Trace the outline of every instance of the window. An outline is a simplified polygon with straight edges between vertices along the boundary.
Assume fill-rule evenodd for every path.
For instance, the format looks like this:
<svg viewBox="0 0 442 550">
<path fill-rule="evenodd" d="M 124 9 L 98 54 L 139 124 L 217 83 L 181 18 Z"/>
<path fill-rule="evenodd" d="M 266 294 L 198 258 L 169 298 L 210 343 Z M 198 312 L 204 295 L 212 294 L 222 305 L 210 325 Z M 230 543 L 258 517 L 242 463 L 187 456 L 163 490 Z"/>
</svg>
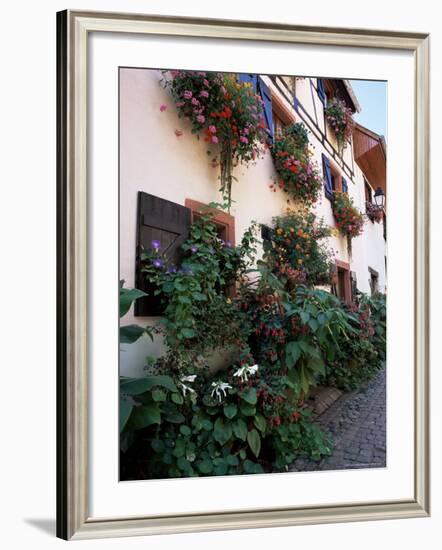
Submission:
<svg viewBox="0 0 442 550">
<path fill-rule="evenodd" d="M 235 246 L 235 219 L 232 215 L 217 209 L 208 207 L 206 204 L 190 199 L 185 199 L 185 206 L 191 211 L 191 219 L 192 221 L 201 216 L 201 212 L 211 212 L 213 216 L 212 221 L 216 227 L 220 239 L 230 246 Z M 236 289 L 233 283 L 226 293 L 229 297 L 234 298 L 236 291 Z"/>
<path fill-rule="evenodd" d="M 346 180 L 341 174 L 339 170 L 331 163 L 329 158 L 323 153 L 322 156 L 323 163 L 324 185 L 325 196 L 330 199 L 332 198 L 333 192 L 337 191 L 348 192 L 348 185 Z"/>
<path fill-rule="evenodd" d="M 379 273 L 375 270 L 370 267 L 368 268 L 370 276 L 369 281 L 371 294 L 372 296 L 378 292 L 379 292 Z"/>
<path fill-rule="evenodd" d="M 364 180 L 365 198 L 366 203 L 372 203 L 373 201 L 372 189 L 364 177 Z"/>
<path fill-rule="evenodd" d="M 135 286 L 141 290 L 146 291 L 149 295 L 135 301 L 134 312 L 135 316 L 156 316 L 161 315 L 164 309 L 158 296 L 154 296 L 152 290 L 146 282 L 141 270 L 140 259 L 140 253 L 142 249 L 152 249 L 152 241 L 157 239 L 161 244 L 161 250 L 170 264 L 179 265 L 182 259 L 181 245 L 188 239 L 191 225 L 191 211 L 184 206 L 143 192 L 138 192 L 138 207 L 137 220 Z"/>
<path fill-rule="evenodd" d="M 262 101 L 263 113 L 264 118 L 269 141 L 273 141 L 274 132 L 272 116 L 272 96 L 269 88 L 264 81 L 262 77 L 256 74 L 246 73 L 240 73 L 237 78 L 241 82 L 250 83 L 255 93 L 258 93 L 261 97 Z"/>
<path fill-rule="evenodd" d="M 275 110 L 272 111 L 273 123 L 273 127 L 275 136 L 280 135 L 281 135 L 284 128 L 287 125 Z"/>
<path fill-rule="evenodd" d="M 325 86 L 324 79 L 318 78 L 317 79 L 317 92 L 320 99 L 323 104 L 326 105 L 327 99 L 326 91 Z"/>
<path fill-rule="evenodd" d="M 336 264 L 334 267 L 334 271 L 332 277 L 332 292 L 345 303 L 350 304 L 352 303 L 352 278 L 349 263 L 340 260 L 336 260 Z M 354 276 L 354 285 L 356 280 Z"/>
</svg>

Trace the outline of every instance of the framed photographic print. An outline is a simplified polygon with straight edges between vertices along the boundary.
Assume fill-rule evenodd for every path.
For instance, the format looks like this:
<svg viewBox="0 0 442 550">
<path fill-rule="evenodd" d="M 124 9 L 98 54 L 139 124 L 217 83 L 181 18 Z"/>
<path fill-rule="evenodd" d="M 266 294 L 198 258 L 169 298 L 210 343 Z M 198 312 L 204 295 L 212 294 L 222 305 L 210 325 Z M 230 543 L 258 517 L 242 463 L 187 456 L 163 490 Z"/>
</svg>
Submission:
<svg viewBox="0 0 442 550">
<path fill-rule="evenodd" d="M 64 11 L 57 16 L 58 61 L 58 537 L 73 539 L 427 516 L 429 512 L 428 404 L 428 77 L 428 35 L 124 14 Z"/>
</svg>

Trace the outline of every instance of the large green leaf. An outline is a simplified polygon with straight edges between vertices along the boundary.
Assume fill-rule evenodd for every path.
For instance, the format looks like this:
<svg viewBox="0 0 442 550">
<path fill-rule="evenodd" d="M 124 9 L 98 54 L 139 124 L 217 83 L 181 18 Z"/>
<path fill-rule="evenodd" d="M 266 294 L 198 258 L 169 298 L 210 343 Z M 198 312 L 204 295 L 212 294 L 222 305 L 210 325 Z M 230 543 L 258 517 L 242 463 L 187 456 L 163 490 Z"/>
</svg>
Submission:
<svg viewBox="0 0 442 550">
<path fill-rule="evenodd" d="M 256 390 L 254 387 L 250 387 L 240 394 L 240 397 L 249 404 L 254 406 L 257 402 L 257 395 Z"/>
<path fill-rule="evenodd" d="M 124 399 L 120 399 L 119 420 L 119 426 L 120 432 L 123 430 L 131 414 L 133 407 L 132 403 Z"/>
<path fill-rule="evenodd" d="M 261 447 L 261 438 L 257 430 L 253 429 L 247 433 L 247 441 L 249 445 L 250 448 L 255 456 L 258 457 L 260 453 Z"/>
<path fill-rule="evenodd" d="M 244 441 L 246 440 L 247 436 L 247 425 L 245 421 L 241 418 L 233 422 L 232 426 L 234 435 L 238 438 Z"/>
<path fill-rule="evenodd" d="M 129 310 L 133 302 L 137 299 L 147 295 L 143 291 L 136 289 L 130 289 L 120 288 L 120 295 L 119 300 L 120 304 L 119 309 L 120 317 L 124 316 Z"/>
<path fill-rule="evenodd" d="M 213 436 L 216 441 L 221 445 L 225 445 L 232 436 L 232 427 L 230 423 L 226 422 L 221 418 L 218 418 L 215 423 L 214 427 Z"/>
<path fill-rule="evenodd" d="M 265 432 L 266 428 L 266 422 L 265 418 L 261 415 L 257 415 L 254 419 L 254 424 L 259 431 L 263 433 Z"/>
<path fill-rule="evenodd" d="M 293 341 L 287 343 L 285 350 L 286 354 L 286 361 L 288 368 L 292 368 L 296 363 L 301 356 L 302 350 L 299 342 Z"/>
<path fill-rule="evenodd" d="M 144 334 L 145 330 L 144 328 L 134 324 L 120 327 L 120 343 L 128 344 L 136 341 Z"/>
<path fill-rule="evenodd" d="M 238 410 L 236 405 L 232 403 L 229 404 L 224 406 L 224 413 L 227 418 L 231 419 L 237 414 L 237 410 Z"/>
<path fill-rule="evenodd" d="M 121 379 L 120 384 L 120 392 L 129 395 L 139 395 L 149 390 L 155 386 L 160 386 L 172 391 L 176 392 L 177 390 L 172 378 L 166 375 L 152 375 L 142 378 L 131 378 Z"/>
<path fill-rule="evenodd" d="M 155 402 L 150 404 L 136 407 L 134 407 L 131 416 L 131 424 L 135 429 L 139 429 L 147 427 L 153 424 L 160 424 L 161 420 L 161 414 L 159 406 Z"/>
</svg>

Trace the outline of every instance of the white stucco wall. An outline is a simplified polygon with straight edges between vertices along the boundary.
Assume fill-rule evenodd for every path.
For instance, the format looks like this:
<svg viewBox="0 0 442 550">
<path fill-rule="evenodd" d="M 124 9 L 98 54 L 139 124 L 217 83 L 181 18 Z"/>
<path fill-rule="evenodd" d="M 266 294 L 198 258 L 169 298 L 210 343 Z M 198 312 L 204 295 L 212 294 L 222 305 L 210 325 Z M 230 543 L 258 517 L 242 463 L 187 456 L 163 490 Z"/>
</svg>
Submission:
<svg viewBox="0 0 442 550">
<path fill-rule="evenodd" d="M 135 276 L 137 191 L 143 191 L 183 205 L 188 198 L 205 203 L 220 201 L 218 170 L 211 167 L 207 153 L 207 144 L 190 133 L 190 126 L 183 119 L 179 119 L 169 93 L 160 85 L 161 71 L 139 69 L 120 69 L 120 279 L 124 279 L 127 287 L 134 287 Z M 266 152 L 264 158 L 247 167 L 239 166 L 234 173 L 239 181 L 234 183 L 232 197 L 234 202 L 230 213 L 235 216 L 235 231 L 237 244 L 253 220 L 263 223 L 270 223 L 273 216 L 284 214 L 287 206 L 287 195 L 281 191 L 271 192 L 269 188 L 274 172 L 270 153 Z M 364 234 L 353 240 L 353 254 L 351 260 L 351 269 L 357 273 L 358 288 L 369 293 L 369 280 L 368 265 L 379 272 L 380 290 L 384 288 L 385 279 L 382 225 L 367 222 Z M 161 340 L 157 338 L 153 344 L 146 336 L 134 344 L 121 346 L 121 370 L 124 375 L 137 375 L 142 371 L 147 355 L 157 356 L 164 351 Z M 312 94 L 308 79 L 297 82 L 297 91 L 303 99 L 305 108 L 311 110 L 311 117 L 317 116 L 319 123 L 323 117 L 318 110 L 323 108 L 319 99 Z M 362 174 L 356 165 L 355 182 L 348 181 L 349 192 L 361 210 L 365 212 Z M 334 249 L 337 260 L 349 261 L 345 239 L 341 237 L 330 237 L 330 246 Z M 315 207 L 316 213 L 324 218 L 329 225 L 335 225 L 329 200 L 322 197 Z M 322 171 L 322 143 L 311 133 L 310 139 L 315 158 Z M 144 325 L 156 322 L 151 318 L 134 317 L 132 309 L 122 320 L 122 324 L 134 323 Z M 168 106 L 167 111 L 159 112 L 162 103 Z M 176 129 L 184 131 L 180 138 L 175 135 Z M 349 158 L 351 163 L 351 151 L 346 151 Z"/>
</svg>

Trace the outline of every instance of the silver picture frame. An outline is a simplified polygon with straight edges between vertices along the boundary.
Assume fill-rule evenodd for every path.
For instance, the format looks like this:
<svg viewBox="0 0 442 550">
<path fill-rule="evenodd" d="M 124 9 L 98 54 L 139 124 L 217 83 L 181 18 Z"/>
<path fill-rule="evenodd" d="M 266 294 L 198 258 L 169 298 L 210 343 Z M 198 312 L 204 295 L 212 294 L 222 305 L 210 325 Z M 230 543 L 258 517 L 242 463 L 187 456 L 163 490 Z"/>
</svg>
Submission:
<svg viewBox="0 0 442 550">
<path fill-rule="evenodd" d="M 79 11 L 64 11 L 57 14 L 57 113 L 58 117 L 57 134 L 58 225 L 57 230 L 58 271 L 57 374 L 57 433 L 58 437 L 57 478 L 57 536 L 64 539 L 78 539 L 281 526 L 322 523 L 419 517 L 428 516 L 430 508 L 429 421 L 429 34 L 301 26 L 254 22 Z M 414 59 L 415 107 L 415 163 L 414 186 L 415 192 L 414 235 L 415 242 L 414 357 L 415 462 L 414 467 L 414 495 L 412 499 L 387 502 L 353 503 L 258 510 L 222 511 L 169 516 L 93 518 L 88 511 L 88 384 L 87 325 L 87 176 L 86 172 L 87 130 L 87 82 L 88 34 L 97 31 L 104 33 L 140 33 L 160 35 L 267 41 L 328 46 L 352 46 L 362 48 L 393 49 L 412 52 Z"/>
</svg>

